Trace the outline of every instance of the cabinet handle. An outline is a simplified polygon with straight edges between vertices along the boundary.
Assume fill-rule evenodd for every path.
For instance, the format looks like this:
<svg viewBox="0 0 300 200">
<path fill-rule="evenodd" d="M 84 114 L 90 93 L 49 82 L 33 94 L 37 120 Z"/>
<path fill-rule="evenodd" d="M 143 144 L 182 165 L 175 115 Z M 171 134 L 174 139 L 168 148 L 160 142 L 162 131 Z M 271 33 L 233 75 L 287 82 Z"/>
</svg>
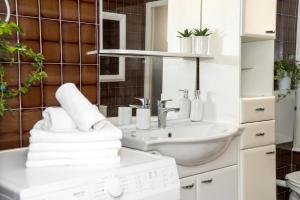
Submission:
<svg viewBox="0 0 300 200">
<path fill-rule="evenodd" d="M 262 132 L 260 133 L 256 133 L 256 136 L 264 136 L 266 134 Z"/>
<path fill-rule="evenodd" d="M 261 107 L 254 109 L 257 111 L 265 111 L 265 108 Z"/>
<path fill-rule="evenodd" d="M 202 183 L 207 184 L 211 183 L 213 180 L 214 179 L 207 179 L 209 180 L 205 180 L 201 181 Z"/>
<path fill-rule="evenodd" d="M 273 30 L 266 30 L 265 33 L 268 34 L 274 34 L 276 32 Z"/>
<path fill-rule="evenodd" d="M 270 151 L 272 152 L 266 152 L 267 155 L 274 154 L 275 154 L 275 151 Z"/>
<path fill-rule="evenodd" d="M 180 188 L 185 189 L 190 189 L 194 187 L 194 184 L 190 184 L 190 185 L 183 186 Z"/>
</svg>

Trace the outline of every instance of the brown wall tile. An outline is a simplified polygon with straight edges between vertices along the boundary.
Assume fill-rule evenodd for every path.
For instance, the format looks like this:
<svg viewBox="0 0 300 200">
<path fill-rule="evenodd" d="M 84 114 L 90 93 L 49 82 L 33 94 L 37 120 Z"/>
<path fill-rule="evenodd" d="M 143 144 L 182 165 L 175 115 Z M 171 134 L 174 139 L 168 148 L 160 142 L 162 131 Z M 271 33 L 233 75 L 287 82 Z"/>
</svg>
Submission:
<svg viewBox="0 0 300 200">
<path fill-rule="evenodd" d="M 68 43 L 78 43 L 79 41 L 79 27 L 78 23 L 72 23 L 64 22 L 62 25 L 62 38 L 63 42 Z"/>
<path fill-rule="evenodd" d="M 71 82 L 76 84 L 80 84 L 80 66 L 78 65 L 63 65 L 63 81 L 64 83 Z"/>
<path fill-rule="evenodd" d="M 39 30 L 39 20 L 35 18 L 31 18 L 21 17 L 19 19 L 19 24 L 22 29 L 24 33 L 22 35 L 21 33 L 21 38 L 25 40 L 36 40 L 38 41 L 40 37 L 39 36 L 40 31 Z"/>
<path fill-rule="evenodd" d="M 67 20 L 76 20 L 74 21 L 78 20 L 78 5 L 77 1 L 71 0 L 61 0 L 62 18 L 62 19 Z"/>
<path fill-rule="evenodd" d="M 41 16 L 47 18 L 51 18 L 58 19 L 59 17 L 59 0 L 40 0 L 41 4 Z"/>
<path fill-rule="evenodd" d="M 31 87 L 28 93 L 24 94 L 22 94 L 22 107 L 27 108 L 41 107 L 42 105 L 41 88 L 41 87 L 34 86 L 32 87 Z"/>
<path fill-rule="evenodd" d="M 93 85 L 97 85 L 97 76 L 94 75 L 97 74 L 97 65 L 93 66 L 94 65 L 90 65 L 88 66 L 82 66 L 82 83 L 85 85 L 89 85 L 87 84 Z"/>
<path fill-rule="evenodd" d="M 44 66 L 44 70 L 45 70 L 48 76 L 43 80 L 44 85 L 60 85 L 61 83 L 61 66 L 59 65 L 49 64 Z"/>
<path fill-rule="evenodd" d="M 84 43 L 95 44 L 96 42 L 96 27 L 95 25 L 85 24 L 81 24 L 81 42 Z"/>
<path fill-rule="evenodd" d="M 42 23 L 41 27 L 42 31 L 42 37 L 43 41 L 52 41 L 58 43 L 60 42 L 60 26 L 59 21 L 53 20 L 43 20 Z"/>
<path fill-rule="evenodd" d="M 75 43 L 63 43 L 63 62 L 68 63 L 79 63 L 80 60 L 79 55 L 79 45 Z"/>
<path fill-rule="evenodd" d="M 96 14 L 95 3 L 81 2 L 80 3 L 80 21 L 85 22 L 95 22 L 96 18 Z"/>
<path fill-rule="evenodd" d="M 59 106 L 59 104 L 55 97 L 55 93 L 59 86 L 44 86 L 43 94 L 44 96 L 44 106 L 48 107 L 49 106 Z"/>
<path fill-rule="evenodd" d="M 19 1 L 18 2 L 18 10 L 20 15 L 31 16 L 38 16 L 38 0 L 21 0 Z"/>
<path fill-rule="evenodd" d="M 56 63 L 62 62 L 61 61 L 60 44 L 56 42 L 43 42 L 43 54 L 45 58 L 45 62 Z"/>
</svg>

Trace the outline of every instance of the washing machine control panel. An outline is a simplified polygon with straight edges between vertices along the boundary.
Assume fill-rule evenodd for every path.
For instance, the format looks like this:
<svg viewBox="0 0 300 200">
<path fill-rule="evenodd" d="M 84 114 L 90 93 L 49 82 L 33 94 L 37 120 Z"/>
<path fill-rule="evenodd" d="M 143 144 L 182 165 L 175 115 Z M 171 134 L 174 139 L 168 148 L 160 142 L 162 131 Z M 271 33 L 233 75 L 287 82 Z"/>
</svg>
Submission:
<svg viewBox="0 0 300 200">
<path fill-rule="evenodd" d="M 123 168 L 119 168 L 109 172 L 104 172 L 79 178 L 45 186 L 38 191 L 33 190 L 26 192 L 21 200 L 90 200 L 120 200 L 151 199 L 162 200 L 167 198 L 172 199 L 179 199 L 179 192 L 180 185 L 176 165 L 173 159 L 164 159 L 157 161 Z M 45 191 L 44 194 L 38 194 L 40 191 Z"/>
</svg>

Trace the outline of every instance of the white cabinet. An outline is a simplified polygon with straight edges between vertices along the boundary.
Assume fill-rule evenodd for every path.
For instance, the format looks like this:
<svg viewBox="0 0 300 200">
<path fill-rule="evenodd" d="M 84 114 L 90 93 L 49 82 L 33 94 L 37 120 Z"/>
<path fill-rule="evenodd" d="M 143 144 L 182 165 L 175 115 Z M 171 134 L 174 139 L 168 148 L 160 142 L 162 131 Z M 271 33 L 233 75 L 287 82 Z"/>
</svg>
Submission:
<svg viewBox="0 0 300 200">
<path fill-rule="evenodd" d="M 274 39 L 275 37 L 276 25 L 276 8 L 277 0 L 242 0 L 242 36 L 256 37 L 261 38 Z"/>
<path fill-rule="evenodd" d="M 196 176 L 190 176 L 192 177 L 188 177 L 180 179 L 181 191 L 180 190 L 181 196 L 181 200 L 195 200 L 197 199 L 196 192 L 197 183 L 196 182 Z"/>
<path fill-rule="evenodd" d="M 238 173 L 237 166 L 233 166 L 225 168 L 224 168 L 205 173 L 197 176 L 197 200 L 237 200 L 238 195 L 237 176 Z"/>
<path fill-rule="evenodd" d="M 238 178 L 238 169 L 237 164 L 233 166 L 227 167 L 197 175 L 180 179 L 181 187 L 181 200 L 221 200 L 219 199 L 226 200 L 237 200 L 238 196 L 238 184 L 237 186 Z"/>
<path fill-rule="evenodd" d="M 275 145 L 271 145 L 267 146 L 245 150 L 241 151 L 240 168 L 241 178 L 240 176 L 241 184 L 241 200 L 276 200 L 276 186 L 275 153 L 276 152 Z"/>
</svg>

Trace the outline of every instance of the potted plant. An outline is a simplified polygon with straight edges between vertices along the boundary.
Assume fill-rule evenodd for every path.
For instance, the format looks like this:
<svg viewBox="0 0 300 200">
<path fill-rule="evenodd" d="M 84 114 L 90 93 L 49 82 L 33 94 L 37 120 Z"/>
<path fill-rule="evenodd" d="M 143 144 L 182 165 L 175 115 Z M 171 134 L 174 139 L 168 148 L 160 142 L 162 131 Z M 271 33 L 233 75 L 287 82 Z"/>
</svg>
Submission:
<svg viewBox="0 0 300 200">
<path fill-rule="evenodd" d="M 285 60 L 276 61 L 275 64 L 275 80 L 279 81 L 278 82 L 278 89 L 281 90 L 287 90 L 291 89 L 291 76 L 292 68 L 294 68 L 294 65 L 288 62 L 288 60 L 284 59 Z"/>
<path fill-rule="evenodd" d="M 277 101 L 279 101 L 283 99 L 288 95 L 292 92 L 290 91 L 293 90 L 297 89 L 300 79 L 300 70 L 299 66 L 294 63 L 290 63 L 288 60 L 284 59 L 283 60 L 277 61 L 275 63 L 275 80 L 278 81 L 278 90 L 281 91 L 277 96 Z"/>
<path fill-rule="evenodd" d="M 182 32 L 178 31 L 179 35 L 178 37 L 180 38 L 180 52 L 185 53 L 191 53 L 192 51 L 192 39 L 191 37 L 193 33 L 191 30 L 186 29 Z"/>
<path fill-rule="evenodd" d="M 29 90 L 30 87 L 47 76 L 46 72 L 43 69 L 43 64 L 44 58 L 41 53 L 36 53 L 31 49 L 24 45 L 20 43 L 15 43 L 11 42 L 12 35 L 16 32 L 22 35 L 22 30 L 18 25 L 13 22 L 5 22 L 0 19 L 0 118 L 4 116 L 5 111 L 9 110 L 9 106 L 7 100 L 16 96 L 20 94 L 26 94 Z M 18 53 L 22 57 L 30 58 L 32 65 L 32 71 L 28 75 L 25 80 L 20 86 L 19 88 L 12 88 L 8 86 L 5 74 L 6 68 L 10 67 L 15 62 L 15 57 Z"/>
<path fill-rule="evenodd" d="M 193 33 L 194 37 L 193 44 L 193 53 L 200 54 L 205 54 L 203 55 L 209 54 L 209 35 L 211 35 L 208 28 L 204 28 L 206 29 L 194 29 Z"/>
</svg>

